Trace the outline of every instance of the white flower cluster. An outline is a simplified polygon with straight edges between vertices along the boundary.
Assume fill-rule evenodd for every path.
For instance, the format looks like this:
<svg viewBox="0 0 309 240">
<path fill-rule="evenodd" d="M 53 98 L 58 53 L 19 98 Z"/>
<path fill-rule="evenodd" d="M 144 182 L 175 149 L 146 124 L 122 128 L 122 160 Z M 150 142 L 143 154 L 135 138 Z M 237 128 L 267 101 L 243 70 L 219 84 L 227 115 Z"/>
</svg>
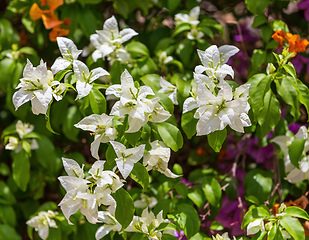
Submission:
<svg viewBox="0 0 309 240">
<path fill-rule="evenodd" d="M 22 149 L 22 141 L 25 141 L 29 143 L 30 145 L 30 149 L 33 150 L 37 149 L 38 147 L 37 141 L 36 140 L 31 138 L 29 139 L 24 139 L 24 136 L 34 130 L 34 126 L 30 124 L 26 123 L 21 122 L 23 121 L 18 120 L 16 124 L 16 131 L 19 137 L 20 138 L 18 138 L 14 136 L 9 136 L 8 138 L 8 142 L 5 147 L 5 149 L 9 150 L 13 150 L 17 153 L 18 152 Z"/>
<path fill-rule="evenodd" d="M 163 122 L 169 118 L 172 115 L 162 107 L 159 103 L 160 98 L 158 97 L 150 99 L 146 97 L 149 95 L 155 95 L 153 91 L 149 86 L 145 86 L 135 87 L 133 79 L 129 72 L 126 69 L 121 76 L 121 85 L 117 84 L 110 86 L 106 91 L 106 95 L 113 95 L 121 99 L 115 103 L 111 111 L 110 115 L 121 116 L 128 115 L 129 129 L 125 132 L 130 133 L 137 132 L 142 127 L 149 121 L 154 122 Z"/>
<path fill-rule="evenodd" d="M 70 224 L 72 224 L 69 219 L 71 215 L 80 210 L 82 214 L 86 217 L 89 222 L 94 224 L 98 222 L 98 208 L 102 205 L 106 206 L 115 205 L 115 201 L 111 194 L 115 192 L 124 185 L 123 184 L 117 175 L 113 171 L 104 171 L 104 161 L 99 160 L 94 163 L 88 172 L 91 176 L 85 178 L 83 167 L 85 166 L 80 167 L 78 163 L 72 159 L 62 158 L 65 171 L 67 172 L 68 176 L 62 176 L 58 178 L 62 186 L 67 192 L 59 205 L 64 215 Z"/>
<path fill-rule="evenodd" d="M 49 227 L 56 228 L 57 228 L 57 225 L 54 219 L 55 217 L 58 213 L 50 210 L 46 211 L 42 211 L 38 213 L 38 216 L 36 216 L 27 221 L 26 224 L 38 231 L 38 235 L 44 240 L 47 239 L 47 238 L 49 234 Z"/>
<path fill-rule="evenodd" d="M 40 65 L 36 67 L 33 67 L 32 63 L 28 60 L 23 72 L 23 78 L 20 79 L 20 82 L 16 88 L 19 90 L 13 94 L 13 102 L 16 110 L 26 102 L 31 101 L 33 114 L 46 114 L 49 105 L 54 97 L 56 101 L 61 100 L 66 91 L 66 89 L 70 85 L 54 80 L 54 75 L 58 73 L 59 71 L 67 69 L 71 67 L 77 80 L 76 85 L 76 89 L 78 94 L 77 99 L 83 98 L 89 94 L 93 86 L 91 83 L 95 80 L 102 76 L 109 75 L 107 71 L 100 67 L 94 69 L 90 71 L 86 65 L 77 59 L 81 52 L 76 46 L 73 41 L 64 37 L 57 37 L 57 43 L 62 56 L 58 58 L 51 67 L 52 71 L 48 70 L 46 64 L 41 60 Z"/>
<path fill-rule="evenodd" d="M 138 232 L 144 233 L 148 238 L 148 239 L 159 240 L 162 238 L 162 230 L 157 229 L 160 225 L 162 223 L 169 223 L 169 220 L 163 218 L 163 210 L 158 213 L 156 217 L 153 212 L 149 212 L 148 207 L 143 210 L 141 217 L 135 216 L 134 217 L 131 226 L 133 230 L 133 231 Z M 168 233 L 173 234 L 173 233 L 168 231 L 165 233 Z"/>
<path fill-rule="evenodd" d="M 187 38 L 191 40 L 195 40 L 200 39 L 204 36 L 204 33 L 200 31 L 198 31 L 196 27 L 201 22 L 197 19 L 199 19 L 200 12 L 200 8 L 198 5 L 190 10 L 189 14 L 179 13 L 175 15 L 175 24 L 178 25 L 182 23 L 187 23 L 191 25 L 192 27 L 190 31 L 187 35 Z"/>
<path fill-rule="evenodd" d="M 103 30 L 96 30 L 97 34 L 92 34 L 90 37 L 91 44 L 97 49 L 92 53 L 92 57 L 95 62 L 99 59 L 104 57 L 109 56 L 109 60 L 112 61 L 116 60 L 118 61 L 127 63 L 130 57 L 129 53 L 125 49 L 122 44 L 130 39 L 135 36 L 139 34 L 132 29 L 128 28 L 124 29 L 119 32 L 118 25 L 116 18 L 113 16 L 106 20 L 103 26 Z"/>
<path fill-rule="evenodd" d="M 216 234 L 216 236 L 212 236 L 212 239 L 215 240 L 231 240 L 229 237 L 227 232 L 223 233 L 222 235 Z M 236 240 L 235 236 L 233 236 L 233 240 Z M 241 240 L 242 240 L 242 238 L 238 239 Z"/>
<path fill-rule="evenodd" d="M 243 127 L 250 126 L 251 122 L 248 116 L 250 105 L 248 104 L 249 84 L 242 85 L 233 91 L 232 87 L 223 79 L 228 75 L 234 77 L 233 69 L 228 65 L 226 63 L 230 57 L 237 53 L 240 50 L 234 46 L 225 45 L 218 48 L 214 45 L 203 51 L 198 50 L 198 54 L 203 65 L 200 65 L 195 68 L 194 77 L 197 87 L 196 93 L 193 96 L 186 99 L 183 106 L 183 114 L 197 108 L 193 118 L 199 119 L 196 127 L 197 135 L 207 135 L 217 130 L 223 130 L 228 125 L 234 130 L 238 132 L 244 132 Z M 203 74 L 205 71 L 206 75 Z"/>
<path fill-rule="evenodd" d="M 306 179 L 309 179 L 309 155 L 307 154 L 309 150 L 309 139 L 308 130 L 305 126 L 301 126 L 299 130 L 295 136 L 278 136 L 272 139 L 272 142 L 276 143 L 281 149 L 284 153 L 285 173 L 286 171 L 287 175 L 285 179 L 294 184 L 302 181 Z M 299 162 L 299 168 L 295 167 L 291 162 L 289 154 L 289 147 L 295 139 L 301 139 L 306 140 L 304 146 L 303 153 L 302 151 L 303 156 Z"/>
</svg>

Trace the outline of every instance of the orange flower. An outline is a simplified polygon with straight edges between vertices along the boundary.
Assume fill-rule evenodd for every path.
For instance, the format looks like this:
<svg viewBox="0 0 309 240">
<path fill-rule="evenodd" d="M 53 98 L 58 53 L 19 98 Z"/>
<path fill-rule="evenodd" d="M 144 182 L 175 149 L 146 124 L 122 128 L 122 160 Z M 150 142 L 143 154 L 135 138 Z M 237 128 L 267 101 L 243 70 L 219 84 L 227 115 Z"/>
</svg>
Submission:
<svg viewBox="0 0 309 240">
<path fill-rule="evenodd" d="M 64 19 L 63 21 L 59 20 L 59 19 L 55 13 L 55 11 L 59 6 L 63 5 L 63 0 L 40 0 L 41 4 L 41 6 L 45 6 L 46 5 L 46 3 L 49 8 L 48 10 L 42 10 L 36 3 L 32 5 L 31 9 L 30 10 L 30 18 L 33 20 L 37 20 L 41 18 L 46 29 L 52 29 L 52 30 L 49 34 L 50 40 L 52 41 L 56 41 L 56 38 L 60 36 L 65 36 L 69 33 L 69 29 L 62 29 L 60 24 L 64 24 L 65 26 L 69 26 L 72 20 L 68 19 Z"/>
<path fill-rule="evenodd" d="M 50 10 L 53 11 L 59 7 L 59 6 L 63 5 L 64 1 L 63 3 L 63 0 L 46 0 L 47 2 L 47 4 Z"/>
<path fill-rule="evenodd" d="M 41 18 L 42 18 L 43 15 L 49 12 L 48 10 L 46 11 L 41 10 L 39 6 L 35 3 L 34 3 L 31 8 L 29 14 L 31 19 L 33 20 L 37 20 Z"/>
<path fill-rule="evenodd" d="M 306 50 L 306 48 L 309 43 L 309 41 L 306 39 L 300 40 L 300 36 L 296 34 L 286 33 L 281 30 L 277 30 L 272 36 L 273 39 L 277 42 L 278 42 L 278 47 L 282 47 L 283 43 L 286 42 L 288 43 L 289 51 L 290 52 L 294 53 L 305 52 Z M 295 53 L 294 57 L 296 55 Z"/>
<path fill-rule="evenodd" d="M 57 37 L 65 36 L 69 34 L 69 30 L 67 29 L 62 29 L 60 26 L 60 25 L 57 26 L 52 29 L 53 30 L 49 32 L 49 37 L 51 41 L 56 41 L 57 39 Z"/>
<path fill-rule="evenodd" d="M 282 47 L 283 43 L 285 40 L 285 33 L 281 30 L 277 30 L 272 36 L 272 37 L 275 41 L 279 43 L 279 47 Z"/>
<path fill-rule="evenodd" d="M 51 14 L 45 15 L 42 16 L 43 23 L 46 29 L 50 29 L 60 25 L 64 22 L 62 21 L 60 21 L 56 15 L 55 15 L 53 11 Z"/>
</svg>

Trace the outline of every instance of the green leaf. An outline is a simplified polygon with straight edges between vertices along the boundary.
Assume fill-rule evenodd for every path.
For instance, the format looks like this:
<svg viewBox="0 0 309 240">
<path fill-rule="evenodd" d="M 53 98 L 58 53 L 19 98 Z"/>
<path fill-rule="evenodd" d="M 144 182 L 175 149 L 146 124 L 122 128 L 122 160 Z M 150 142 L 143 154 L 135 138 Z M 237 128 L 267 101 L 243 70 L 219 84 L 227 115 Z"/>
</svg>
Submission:
<svg viewBox="0 0 309 240">
<path fill-rule="evenodd" d="M 227 131 L 226 128 L 222 130 L 218 130 L 207 135 L 208 143 L 211 148 L 216 152 L 220 152 L 222 145 L 223 144 L 225 140 L 227 135 Z"/>
<path fill-rule="evenodd" d="M 16 203 L 16 200 L 10 189 L 5 183 L 4 181 L 0 181 L 0 203 L 3 204 L 7 205 L 11 205 Z"/>
<path fill-rule="evenodd" d="M 169 219 L 171 219 L 179 228 L 183 230 L 185 234 L 189 239 L 199 231 L 200 225 L 200 221 L 199 216 L 197 212 L 194 207 L 188 204 L 179 204 L 176 211 L 171 214 L 168 215 Z"/>
<path fill-rule="evenodd" d="M 287 73 L 293 77 L 293 79 L 297 80 L 296 79 L 296 72 L 294 67 L 288 64 L 284 64 L 283 67 Z"/>
<path fill-rule="evenodd" d="M 80 26 L 82 29 L 87 38 L 89 38 L 91 34 L 94 34 L 98 28 L 97 27 L 95 23 L 96 23 L 96 18 L 93 12 L 90 8 L 80 8 L 78 14 L 78 18 Z"/>
<path fill-rule="evenodd" d="M 255 1 L 257 0 L 245 0 L 246 5 L 248 10 L 254 14 L 259 15 L 263 15 L 264 13 L 265 8 L 267 8 L 267 6 L 271 4 L 271 0 Z"/>
<path fill-rule="evenodd" d="M 295 240 L 304 240 L 305 238 L 304 228 L 303 227 L 300 222 L 296 219 L 287 215 L 284 215 L 282 219 L 280 220 L 280 224 L 294 239 Z"/>
<path fill-rule="evenodd" d="M 267 240 L 283 240 L 283 238 L 280 230 L 277 226 L 277 224 L 274 224 L 269 233 L 268 236 Z"/>
<path fill-rule="evenodd" d="M 163 6 L 167 8 L 170 12 L 172 12 L 178 7 L 181 2 L 181 0 L 162 0 L 162 2 Z"/>
<path fill-rule="evenodd" d="M 73 126 L 81 120 L 82 117 L 77 106 L 71 106 L 71 107 L 67 109 L 66 116 L 63 123 L 62 128 L 64 135 L 70 140 L 75 142 L 79 142 L 80 141 L 77 137 L 80 131 L 81 130 Z"/>
<path fill-rule="evenodd" d="M 255 119 L 257 119 L 260 112 L 263 107 L 265 94 L 269 91 L 270 87 L 271 79 L 271 75 L 260 74 L 256 74 L 258 75 L 255 75 L 249 79 L 248 83 L 252 84 L 251 85 L 249 90 L 251 98 L 250 99 L 250 103 Z"/>
<path fill-rule="evenodd" d="M 7 225 L 11 225 L 9 226 L 14 227 L 16 226 L 16 215 L 13 207 L 12 206 L 0 204 L 0 222 L 2 222 Z"/>
<path fill-rule="evenodd" d="M 253 240 L 264 240 L 266 238 L 267 232 L 268 231 L 261 231 L 257 233 L 250 239 Z"/>
<path fill-rule="evenodd" d="M 124 135 L 130 145 L 131 144 L 133 147 L 134 145 L 135 147 L 138 142 L 141 136 L 141 131 L 137 131 L 139 132 L 129 133 L 125 133 Z"/>
<path fill-rule="evenodd" d="M 59 72 L 55 75 L 54 80 L 55 81 L 59 81 L 59 82 L 64 78 L 67 73 L 72 72 L 72 70 L 63 70 Z"/>
<path fill-rule="evenodd" d="M 112 195 L 116 202 L 117 203 L 115 212 L 115 216 L 117 220 L 122 226 L 122 230 L 128 227 L 131 222 L 133 218 L 134 212 L 135 210 L 133 201 L 130 195 L 127 191 L 122 188 L 120 188 L 116 193 L 112 194 Z"/>
<path fill-rule="evenodd" d="M 167 146 L 169 147 L 175 152 L 182 148 L 183 144 L 183 139 L 181 133 L 177 127 L 169 123 L 165 122 L 163 123 L 158 123 L 157 126 L 159 134 L 162 139 Z"/>
<path fill-rule="evenodd" d="M 96 88 L 93 87 L 90 93 L 89 92 L 90 104 L 91 108 L 94 114 L 101 114 L 106 112 L 106 100 L 104 96 L 101 92 L 101 91 Z"/>
<path fill-rule="evenodd" d="M 246 226 L 251 222 L 259 218 L 270 217 L 270 213 L 263 207 L 258 207 L 252 206 L 245 215 L 242 222 L 241 226 L 241 230 L 242 229 Z"/>
<path fill-rule="evenodd" d="M 202 188 L 205 195 L 205 197 L 210 204 L 211 206 L 215 206 L 217 207 L 221 205 L 221 197 L 222 193 L 220 184 L 218 182 L 215 178 L 208 177 L 203 181 L 202 186 Z"/>
<path fill-rule="evenodd" d="M 296 86 L 299 93 L 299 101 L 306 107 L 307 113 L 308 115 L 309 113 L 309 91 L 308 87 L 299 80 L 297 80 L 297 82 Z M 308 120 L 309 122 L 309 117 Z"/>
<path fill-rule="evenodd" d="M 59 135 L 59 133 L 55 132 L 52 127 L 51 125 L 50 118 L 50 111 L 53 100 L 49 103 L 49 106 L 46 113 L 45 117 L 46 123 L 46 128 L 51 132 L 57 135 Z"/>
<path fill-rule="evenodd" d="M 287 33 L 288 31 L 289 33 L 289 29 L 286 23 L 280 20 L 275 20 L 271 22 L 271 25 L 274 32 L 276 32 L 278 30 L 282 30 Z"/>
<path fill-rule="evenodd" d="M 130 42 L 130 43 L 126 45 L 126 49 L 130 54 L 132 58 L 136 58 L 140 56 L 140 55 L 145 56 L 149 56 L 149 51 L 146 45 L 145 45 L 140 42 Z"/>
<path fill-rule="evenodd" d="M 190 111 L 183 114 L 182 113 L 181 122 L 181 126 L 186 135 L 188 139 L 191 139 L 196 133 L 196 125 L 198 121 L 199 120 L 194 118 L 195 111 Z"/>
<path fill-rule="evenodd" d="M 271 193 L 273 185 L 272 178 L 272 174 L 269 172 L 259 169 L 255 169 L 250 171 L 249 171 L 245 178 L 244 183 L 245 183 L 245 187 L 248 196 L 252 195 L 256 197 L 259 201 L 261 203 L 262 203 L 268 199 Z"/>
<path fill-rule="evenodd" d="M 46 137 L 42 135 L 41 134 L 41 138 L 37 140 L 37 141 L 39 148 L 35 150 L 36 157 L 38 161 L 45 169 L 49 170 L 50 173 L 53 173 L 55 170 L 57 160 L 56 159 L 55 148 L 52 142 Z"/>
<path fill-rule="evenodd" d="M 143 164 L 142 164 L 138 162 L 136 164 L 135 162 L 133 169 L 130 174 L 130 177 L 135 181 L 140 184 L 143 188 L 145 191 L 148 187 L 149 183 L 149 176 L 148 172 Z"/>
<path fill-rule="evenodd" d="M 260 113 L 257 118 L 258 122 L 261 127 L 261 137 L 263 137 L 267 135 L 271 130 L 273 130 L 281 118 L 281 113 L 280 106 L 279 102 L 274 94 L 270 88 L 269 91 L 265 94 L 264 101 L 264 106 L 261 110 Z"/>
<path fill-rule="evenodd" d="M 256 28 L 262 25 L 263 24 L 268 22 L 267 18 L 263 15 L 257 15 L 259 16 L 255 16 L 252 26 L 254 28 Z"/>
<path fill-rule="evenodd" d="M 14 228 L 13 228 L 10 226 L 4 224 L 0 224 L 0 239 L 7 240 L 21 240 L 21 238 L 17 233 Z"/>
<path fill-rule="evenodd" d="M 206 200 L 205 195 L 201 187 L 199 186 L 197 186 L 194 188 L 189 189 L 188 197 L 199 209 L 203 208 L 206 203 Z"/>
<path fill-rule="evenodd" d="M 173 33 L 173 37 L 174 37 L 179 34 L 186 31 L 190 31 L 192 27 L 191 26 L 189 23 L 181 23 L 177 25 Z"/>
<path fill-rule="evenodd" d="M 128 3 L 127 0 L 115 0 L 113 4 L 113 8 L 125 18 L 128 18 L 128 14 L 130 13 L 130 8 Z"/>
<path fill-rule="evenodd" d="M 254 71 L 258 71 L 262 64 L 264 64 L 266 60 L 266 51 L 264 51 L 260 49 L 255 49 L 253 52 L 252 58 L 251 59 L 252 67 Z"/>
<path fill-rule="evenodd" d="M 298 120 L 301 114 L 300 113 L 300 105 L 297 91 L 287 78 L 283 78 L 280 80 L 275 80 L 277 91 L 283 100 L 284 101 L 288 104 L 289 108 L 289 111 L 294 118 L 294 121 Z"/>
<path fill-rule="evenodd" d="M 30 163 L 28 155 L 26 151 L 22 150 L 17 153 L 14 153 L 13 155 L 13 159 L 12 168 L 13 178 L 16 184 L 22 191 L 26 191 L 27 187 L 30 177 Z"/>
<path fill-rule="evenodd" d="M 262 38 L 265 43 L 269 42 L 269 40 L 270 40 L 273 33 L 273 32 L 270 26 L 266 25 L 265 25 L 261 27 Z"/>
<path fill-rule="evenodd" d="M 187 186 L 183 183 L 180 182 L 175 185 L 175 189 L 177 193 L 178 194 L 183 198 L 185 198 L 183 199 L 187 198 L 188 194 L 188 190 Z"/>
<path fill-rule="evenodd" d="M 156 92 L 160 90 L 161 86 L 160 88 L 160 79 L 161 77 L 159 75 L 155 74 L 147 74 L 140 78 L 140 79 L 145 85 L 149 86 L 152 90 Z"/>
<path fill-rule="evenodd" d="M 301 159 L 302 154 L 304 149 L 304 146 L 306 141 L 305 139 L 295 138 L 289 147 L 289 153 L 290 159 L 292 164 L 298 168 L 299 168 L 299 164 L 298 163 Z"/>
<path fill-rule="evenodd" d="M 285 213 L 290 216 L 300 218 L 307 220 L 309 220 L 309 217 L 308 213 L 304 210 L 298 207 L 292 206 L 289 207 L 288 206 L 284 212 Z"/>
<path fill-rule="evenodd" d="M 162 240 L 176 240 L 179 239 L 174 236 L 169 234 L 163 234 L 162 236 Z"/>
</svg>

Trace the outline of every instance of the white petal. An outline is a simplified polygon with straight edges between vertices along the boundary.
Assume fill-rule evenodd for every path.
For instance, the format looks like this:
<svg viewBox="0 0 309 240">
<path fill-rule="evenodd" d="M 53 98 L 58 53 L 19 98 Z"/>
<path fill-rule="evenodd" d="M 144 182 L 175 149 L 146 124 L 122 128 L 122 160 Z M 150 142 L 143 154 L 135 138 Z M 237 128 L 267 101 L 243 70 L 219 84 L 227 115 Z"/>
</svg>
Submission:
<svg viewBox="0 0 309 240">
<path fill-rule="evenodd" d="M 12 98 L 14 106 L 15 106 L 15 110 L 16 110 L 22 105 L 27 102 L 31 100 L 33 96 L 33 92 L 29 91 L 25 91 L 22 89 L 19 90 L 13 94 L 13 98 Z"/>
<path fill-rule="evenodd" d="M 70 66 L 72 62 L 66 59 L 59 57 L 55 60 L 55 61 L 53 65 L 52 64 L 51 69 L 53 73 L 54 74 L 55 74 L 62 70 L 63 70 Z"/>
<path fill-rule="evenodd" d="M 230 57 L 234 55 L 238 52 L 239 52 L 239 49 L 237 47 L 230 45 L 224 45 L 219 47 L 219 52 L 220 50 L 222 64 L 224 64 L 228 61 Z"/>
<path fill-rule="evenodd" d="M 107 71 L 100 67 L 99 67 L 97 68 L 96 68 L 92 70 L 91 69 L 91 74 L 90 83 L 95 80 L 102 76 L 110 75 Z"/>
<path fill-rule="evenodd" d="M 84 173 L 83 168 L 80 167 L 80 166 L 75 160 L 66 158 L 62 158 L 64 168 L 68 175 L 72 177 L 82 178 L 84 177 Z"/>
<path fill-rule="evenodd" d="M 77 81 L 76 83 L 76 87 L 78 94 L 77 99 L 80 99 L 88 95 L 90 92 L 93 86 L 93 85 L 90 84 L 85 82 Z"/>
<path fill-rule="evenodd" d="M 120 42 L 123 43 L 127 41 L 133 37 L 134 36 L 138 35 L 138 33 L 137 32 L 130 28 L 125 28 L 127 29 L 123 29 L 120 33 L 121 37 L 120 39 Z"/>
<path fill-rule="evenodd" d="M 100 159 L 99 154 L 98 156 L 98 152 L 101 140 L 102 135 L 97 135 L 96 134 L 95 139 L 91 144 L 91 149 L 90 147 L 91 153 L 91 154 L 94 158 L 99 159 Z"/>
</svg>

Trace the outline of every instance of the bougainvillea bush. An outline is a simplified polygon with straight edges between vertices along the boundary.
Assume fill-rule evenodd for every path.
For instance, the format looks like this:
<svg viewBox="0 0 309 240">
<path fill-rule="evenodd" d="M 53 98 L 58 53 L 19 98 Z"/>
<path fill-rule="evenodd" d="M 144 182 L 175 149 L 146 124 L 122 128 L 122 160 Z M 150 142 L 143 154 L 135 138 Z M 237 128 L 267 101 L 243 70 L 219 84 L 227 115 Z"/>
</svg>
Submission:
<svg viewBox="0 0 309 240">
<path fill-rule="evenodd" d="M 259 1 L 151 0 L 7 0 L 1 3 L 0 28 L 0 128 L 1 132 L 0 161 L 0 240 L 36 239 L 62 240 L 85 239 L 140 240 L 145 239 L 164 240 L 181 239 L 204 240 L 254 239 L 258 240 L 309 239 L 308 191 L 309 167 L 309 132 L 308 127 L 309 97 L 308 16 L 309 0 L 294 1 L 272 0 Z"/>
</svg>

